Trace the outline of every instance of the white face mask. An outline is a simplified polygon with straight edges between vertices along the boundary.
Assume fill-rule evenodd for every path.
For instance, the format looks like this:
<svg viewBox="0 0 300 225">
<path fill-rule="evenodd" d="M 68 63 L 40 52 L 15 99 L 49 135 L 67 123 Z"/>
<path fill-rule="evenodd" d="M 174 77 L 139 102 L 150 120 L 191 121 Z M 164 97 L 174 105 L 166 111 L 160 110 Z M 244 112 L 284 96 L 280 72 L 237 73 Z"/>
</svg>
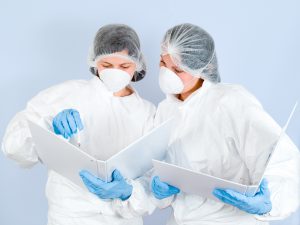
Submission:
<svg viewBox="0 0 300 225">
<path fill-rule="evenodd" d="M 162 91 L 167 94 L 177 94 L 181 93 L 184 89 L 184 85 L 182 81 L 174 72 L 169 69 L 165 67 L 161 67 L 160 69 L 159 76 L 159 84 Z"/>
<path fill-rule="evenodd" d="M 100 78 L 109 91 L 113 92 L 117 92 L 126 87 L 130 82 L 132 78 L 131 77 L 128 73 L 122 70 L 118 69 L 103 69 L 99 74 Z"/>
</svg>

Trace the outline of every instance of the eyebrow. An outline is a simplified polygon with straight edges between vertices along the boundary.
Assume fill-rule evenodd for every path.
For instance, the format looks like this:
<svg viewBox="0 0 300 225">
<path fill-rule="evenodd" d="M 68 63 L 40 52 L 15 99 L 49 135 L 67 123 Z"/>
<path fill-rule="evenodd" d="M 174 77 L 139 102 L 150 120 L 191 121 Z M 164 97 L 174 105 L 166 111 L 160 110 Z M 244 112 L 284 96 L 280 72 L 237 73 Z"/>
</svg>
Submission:
<svg viewBox="0 0 300 225">
<path fill-rule="evenodd" d="M 160 61 L 164 63 L 165 63 L 163 59 L 161 57 Z"/>
<path fill-rule="evenodd" d="M 125 62 L 127 63 L 123 63 L 119 65 L 125 65 L 129 64 L 130 65 L 134 63 L 129 62 Z"/>
<path fill-rule="evenodd" d="M 173 66 L 172 68 L 176 70 L 182 72 L 180 71 L 184 71 L 182 69 L 177 66 Z"/>
<path fill-rule="evenodd" d="M 124 62 L 126 63 L 122 63 L 119 65 L 123 66 L 128 64 L 129 65 L 134 64 L 130 62 Z M 104 63 L 106 64 L 113 65 L 111 63 L 104 61 L 100 63 Z"/>
<path fill-rule="evenodd" d="M 172 68 L 178 71 L 184 71 L 182 69 L 175 65 L 176 66 L 172 66 Z M 162 58 L 161 57 L 160 61 L 165 64 L 166 64 Z"/>
<path fill-rule="evenodd" d="M 111 63 L 104 61 L 100 63 L 105 63 L 111 65 L 113 65 Z"/>
</svg>

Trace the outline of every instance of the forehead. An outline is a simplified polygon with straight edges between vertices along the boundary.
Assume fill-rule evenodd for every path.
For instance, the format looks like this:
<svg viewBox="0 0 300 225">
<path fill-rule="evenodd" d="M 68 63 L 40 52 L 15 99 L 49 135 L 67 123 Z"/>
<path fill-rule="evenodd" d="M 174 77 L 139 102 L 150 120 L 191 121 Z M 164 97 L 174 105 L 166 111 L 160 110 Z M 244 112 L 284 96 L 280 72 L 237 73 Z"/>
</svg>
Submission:
<svg viewBox="0 0 300 225">
<path fill-rule="evenodd" d="M 99 60 L 97 60 L 97 64 L 101 63 L 118 64 L 130 64 L 135 63 L 129 58 L 128 53 L 128 51 L 126 50 L 122 50 L 124 51 L 114 53 L 112 54 L 105 55 L 99 58 Z"/>
<path fill-rule="evenodd" d="M 109 57 L 105 57 L 99 60 L 98 63 L 103 63 L 118 64 L 124 64 L 124 63 L 128 64 L 132 64 L 134 63 L 130 60 L 125 58 L 123 58 L 116 56 L 107 56 Z"/>
</svg>

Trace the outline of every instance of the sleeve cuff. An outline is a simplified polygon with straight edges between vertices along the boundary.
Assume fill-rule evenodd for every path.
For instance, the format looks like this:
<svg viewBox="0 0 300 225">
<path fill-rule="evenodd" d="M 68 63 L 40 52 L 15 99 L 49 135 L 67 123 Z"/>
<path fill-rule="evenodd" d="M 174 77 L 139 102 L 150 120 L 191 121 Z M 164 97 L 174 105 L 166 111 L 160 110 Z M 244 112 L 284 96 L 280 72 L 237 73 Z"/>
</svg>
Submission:
<svg viewBox="0 0 300 225">
<path fill-rule="evenodd" d="M 114 199 L 113 202 L 113 206 L 116 212 L 120 215 L 125 218 L 130 218 L 135 217 L 142 216 L 146 214 L 150 214 L 155 210 L 155 206 L 150 200 L 150 193 L 145 190 L 145 189 L 142 184 L 141 184 L 137 181 L 131 180 L 126 181 L 133 187 L 131 196 L 127 199 L 128 200 L 123 201 L 120 199 Z"/>
</svg>

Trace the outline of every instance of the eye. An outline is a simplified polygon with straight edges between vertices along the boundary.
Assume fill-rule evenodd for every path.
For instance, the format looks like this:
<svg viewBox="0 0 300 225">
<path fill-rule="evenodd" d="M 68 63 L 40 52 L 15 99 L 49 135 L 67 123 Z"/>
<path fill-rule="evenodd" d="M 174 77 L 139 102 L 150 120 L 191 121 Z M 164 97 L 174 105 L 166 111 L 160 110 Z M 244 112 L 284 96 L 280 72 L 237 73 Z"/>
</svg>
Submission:
<svg viewBox="0 0 300 225">
<path fill-rule="evenodd" d="M 163 62 L 161 59 L 160 64 L 166 65 L 164 61 Z"/>
<path fill-rule="evenodd" d="M 102 65 L 102 67 L 107 68 L 111 68 L 111 65 Z"/>
<path fill-rule="evenodd" d="M 184 71 L 176 69 L 174 69 L 175 73 L 183 73 Z"/>
<path fill-rule="evenodd" d="M 121 68 L 126 69 L 127 69 L 131 66 L 121 66 Z"/>
</svg>

